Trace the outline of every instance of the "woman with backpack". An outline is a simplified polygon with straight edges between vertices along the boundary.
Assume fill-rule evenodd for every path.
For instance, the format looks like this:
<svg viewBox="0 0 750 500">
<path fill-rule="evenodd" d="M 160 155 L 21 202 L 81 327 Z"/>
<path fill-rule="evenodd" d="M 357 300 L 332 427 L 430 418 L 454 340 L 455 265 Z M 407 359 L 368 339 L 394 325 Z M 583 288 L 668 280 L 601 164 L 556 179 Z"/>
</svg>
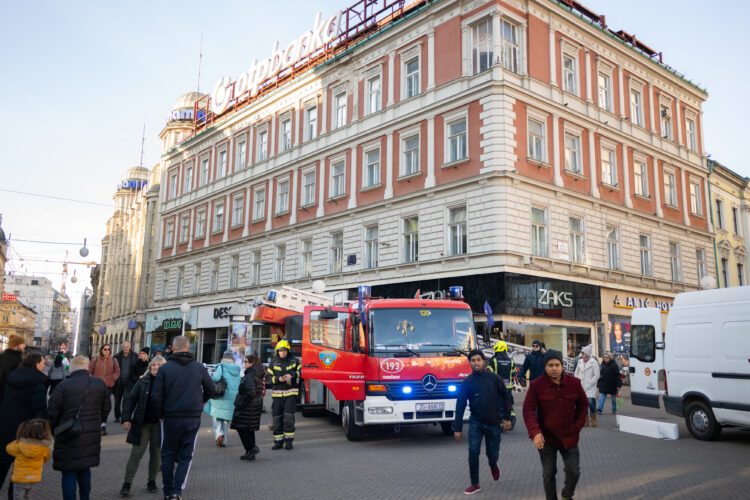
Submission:
<svg viewBox="0 0 750 500">
<path fill-rule="evenodd" d="M 234 402 L 237 394 L 240 381 L 240 367 L 234 362 L 233 351 L 227 350 L 223 354 L 220 364 L 216 368 L 212 377 L 213 382 L 217 385 L 217 389 L 224 388 L 224 393 L 208 400 L 204 410 L 213 420 L 214 435 L 217 447 L 225 447 L 229 423 L 231 421 L 234 408 Z"/>
</svg>

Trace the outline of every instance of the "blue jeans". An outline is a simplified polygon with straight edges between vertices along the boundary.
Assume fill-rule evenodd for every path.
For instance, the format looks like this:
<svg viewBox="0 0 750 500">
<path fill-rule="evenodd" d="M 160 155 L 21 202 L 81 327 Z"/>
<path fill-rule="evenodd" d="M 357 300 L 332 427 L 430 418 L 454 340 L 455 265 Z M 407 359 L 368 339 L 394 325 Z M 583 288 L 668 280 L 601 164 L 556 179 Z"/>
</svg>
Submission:
<svg viewBox="0 0 750 500">
<path fill-rule="evenodd" d="M 195 444 L 200 426 L 200 417 L 189 417 L 183 418 L 165 417 L 162 422 L 162 443 L 161 450 L 163 490 L 164 496 L 180 494 L 185 486 L 190 468 Z"/>
<path fill-rule="evenodd" d="M 78 471 L 68 471 L 62 473 L 62 486 L 63 500 L 76 500 L 76 486 L 78 486 L 80 500 L 89 500 L 89 498 L 91 487 L 91 471 L 89 467 Z"/>
<path fill-rule="evenodd" d="M 596 411 L 596 399 L 594 398 L 586 398 L 588 399 L 590 414 L 594 414 Z"/>
<path fill-rule="evenodd" d="M 600 414 L 603 410 L 607 395 L 608 394 L 600 394 L 598 403 L 598 407 L 597 409 Z M 615 414 L 617 409 L 616 406 L 616 394 L 611 394 L 611 396 L 612 413 Z"/>
<path fill-rule="evenodd" d="M 482 440 L 484 437 L 486 454 L 490 466 L 496 466 L 498 461 L 501 436 L 501 424 L 489 425 L 484 425 L 470 417 L 468 434 L 469 452 L 468 457 L 471 485 L 479 485 L 479 456 L 481 449 Z"/>
<path fill-rule="evenodd" d="M 228 429 L 229 421 L 212 417 L 213 423 L 214 437 L 215 441 L 220 436 L 224 436 L 224 442 L 225 444 L 228 436 Z"/>
</svg>

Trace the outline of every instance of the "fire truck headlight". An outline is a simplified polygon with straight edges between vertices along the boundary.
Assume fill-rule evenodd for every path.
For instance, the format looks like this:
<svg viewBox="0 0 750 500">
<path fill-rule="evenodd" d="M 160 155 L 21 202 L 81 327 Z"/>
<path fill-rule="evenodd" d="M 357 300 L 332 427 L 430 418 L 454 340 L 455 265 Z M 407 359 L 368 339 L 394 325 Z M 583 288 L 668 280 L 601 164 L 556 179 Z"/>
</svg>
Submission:
<svg viewBox="0 0 750 500">
<path fill-rule="evenodd" d="M 411 394 L 412 392 L 412 387 L 408 385 L 404 385 L 406 386 L 403 386 L 402 391 L 404 394 Z"/>
<path fill-rule="evenodd" d="M 368 413 L 372 415 L 380 415 L 393 414 L 393 407 L 388 406 L 390 407 L 372 407 L 368 408 Z"/>
<path fill-rule="evenodd" d="M 457 388 L 456 385 L 452 384 L 448 386 L 448 392 L 456 392 Z"/>
</svg>

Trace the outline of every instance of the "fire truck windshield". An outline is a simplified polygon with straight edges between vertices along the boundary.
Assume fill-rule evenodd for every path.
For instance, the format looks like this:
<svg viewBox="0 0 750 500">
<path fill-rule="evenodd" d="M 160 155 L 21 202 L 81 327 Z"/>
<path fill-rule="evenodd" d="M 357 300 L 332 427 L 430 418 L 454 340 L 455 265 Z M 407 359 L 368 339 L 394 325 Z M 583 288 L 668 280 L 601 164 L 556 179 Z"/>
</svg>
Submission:
<svg viewBox="0 0 750 500">
<path fill-rule="evenodd" d="M 465 309 L 433 308 L 418 309 L 414 308 L 377 308 L 369 311 L 369 327 L 372 337 L 372 346 L 375 354 L 393 355 L 398 352 L 414 354 L 441 353 L 448 355 L 456 355 L 458 351 L 467 351 L 476 348 L 476 337 L 471 312 Z"/>
</svg>

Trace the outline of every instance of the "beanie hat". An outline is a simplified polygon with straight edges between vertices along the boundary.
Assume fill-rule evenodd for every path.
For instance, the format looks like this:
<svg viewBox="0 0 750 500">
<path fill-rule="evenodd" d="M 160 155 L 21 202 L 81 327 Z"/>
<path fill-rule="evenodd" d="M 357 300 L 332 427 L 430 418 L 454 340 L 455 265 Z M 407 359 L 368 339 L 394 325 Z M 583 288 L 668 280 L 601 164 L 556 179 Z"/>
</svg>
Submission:
<svg viewBox="0 0 750 500">
<path fill-rule="evenodd" d="M 225 350 L 222 356 L 222 360 L 226 359 L 231 360 L 234 362 L 234 354 L 232 350 Z"/>
<path fill-rule="evenodd" d="M 582 353 L 591 358 L 593 350 L 593 346 L 590 344 L 584 347 L 583 346 Z"/>
<path fill-rule="evenodd" d="M 557 350 L 548 350 L 544 355 L 543 359 L 545 368 L 549 361 L 555 359 L 559 360 L 562 365 L 563 359 L 563 357 L 561 352 Z"/>
<path fill-rule="evenodd" d="M 532 342 L 532 346 L 536 345 L 540 345 L 541 347 L 541 342 L 539 340 L 535 340 Z"/>
<path fill-rule="evenodd" d="M 20 345 L 25 344 L 25 338 L 18 335 L 12 334 L 9 338 L 8 345 L 8 349 L 12 349 Z"/>
<path fill-rule="evenodd" d="M 142 352 L 148 355 L 150 354 L 150 348 L 148 347 L 142 347 L 139 352 Z"/>
</svg>

